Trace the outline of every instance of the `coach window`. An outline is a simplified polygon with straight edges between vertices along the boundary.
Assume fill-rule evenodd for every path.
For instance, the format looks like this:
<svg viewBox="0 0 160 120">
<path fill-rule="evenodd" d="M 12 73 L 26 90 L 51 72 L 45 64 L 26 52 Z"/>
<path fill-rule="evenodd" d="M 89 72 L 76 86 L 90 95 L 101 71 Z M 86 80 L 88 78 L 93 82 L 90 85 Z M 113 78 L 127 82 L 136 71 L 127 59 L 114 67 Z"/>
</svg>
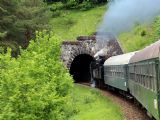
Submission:
<svg viewBox="0 0 160 120">
<path fill-rule="evenodd" d="M 114 76 L 116 76 L 117 70 L 116 71 L 117 67 L 115 65 L 114 68 Z"/>
<path fill-rule="evenodd" d="M 145 87 L 148 88 L 148 62 L 145 67 L 146 67 L 145 72 Z"/>
<path fill-rule="evenodd" d="M 143 65 L 143 86 L 145 86 L 145 78 L 146 80 L 145 72 L 145 68 L 146 70 L 145 65 Z"/>
<path fill-rule="evenodd" d="M 143 74 L 144 84 L 144 88 L 146 85 L 146 65 L 143 65 Z"/>
<path fill-rule="evenodd" d="M 113 76 L 113 67 L 111 67 L 111 76 Z"/>
<path fill-rule="evenodd" d="M 149 63 L 149 75 L 148 73 L 149 81 L 149 87 L 152 91 L 153 90 L 152 83 L 153 83 L 152 78 L 152 63 Z"/>
<path fill-rule="evenodd" d="M 142 66 L 141 64 L 140 70 L 140 74 L 141 84 L 140 82 L 141 86 L 143 82 L 142 71 Z"/>
<path fill-rule="evenodd" d="M 117 66 L 114 66 L 114 76 L 117 76 Z"/>
<path fill-rule="evenodd" d="M 153 63 L 154 62 L 150 63 L 150 70 L 149 68 L 150 78 L 151 88 L 154 92 L 154 74 L 153 76 L 154 67 L 153 69 L 154 65 Z"/>
<path fill-rule="evenodd" d="M 108 67 L 108 70 L 109 76 L 112 76 L 111 69 L 111 67 Z"/>
<path fill-rule="evenodd" d="M 151 74 L 150 76 L 152 89 L 154 90 L 154 72 L 153 74 L 154 68 L 154 63 L 152 62 L 150 70 Z"/>
<path fill-rule="evenodd" d="M 114 76 L 114 71 L 112 66 L 111 69 L 112 76 Z"/>
<path fill-rule="evenodd" d="M 110 67 L 111 76 L 113 76 L 113 67 Z"/>
<path fill-rule="evenodd" d="M 153 79 L 154 83 L 153 82 L 155 92 L 157 89 L 157 78 L 156 67 L 156 63 L 154 63 L 153 68 L 153 75 L 154 73 L 153 77 L 154 75 Z"/>
<path fill-rule="evenodd" d="M 151 89 L 150 82 L 150 71 L 151 67 L 150 69 L 150 63 L 148 61 L 147 68 L 147 84 L 149 89 Z"/>
</svg>

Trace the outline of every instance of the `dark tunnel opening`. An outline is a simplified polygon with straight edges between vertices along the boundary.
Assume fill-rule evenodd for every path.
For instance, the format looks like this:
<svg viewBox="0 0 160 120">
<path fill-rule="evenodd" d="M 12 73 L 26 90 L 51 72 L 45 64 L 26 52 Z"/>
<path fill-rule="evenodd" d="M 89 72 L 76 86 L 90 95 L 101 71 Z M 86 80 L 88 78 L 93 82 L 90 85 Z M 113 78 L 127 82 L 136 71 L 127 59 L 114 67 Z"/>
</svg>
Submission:
<svg viewBox="0 0 160 120">
<path fill-rule="evenodd" d="M 90 82 L 91 77 L 90 72 L 90 64 L 93 60 L 94 62 L 94 58 L 91 56 L 87 54 L 81 54 L 77 56 L 76 56 L 71 65 L 70 70 L 70 74 L 72 75 L 75 82 Z"/>
</svg>

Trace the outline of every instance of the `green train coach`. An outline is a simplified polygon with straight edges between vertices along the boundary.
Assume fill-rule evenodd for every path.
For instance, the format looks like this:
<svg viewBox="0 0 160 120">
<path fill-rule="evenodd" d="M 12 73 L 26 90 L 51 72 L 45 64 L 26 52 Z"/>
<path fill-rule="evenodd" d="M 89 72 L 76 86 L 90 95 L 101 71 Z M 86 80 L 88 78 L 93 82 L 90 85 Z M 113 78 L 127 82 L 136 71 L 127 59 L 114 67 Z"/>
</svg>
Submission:
<svg viewBox="0 0 160 120">
<path fill-rule="evenodd" d="M 94 69 L 91 66 L 91 72 L 95 73 L 94 72 L 96 69 L 96 67 L 104 69 L 100 71 L 93 77 L 92 75 L 92 82 L 95 81 L 98 76 L 101 75 L 99 81 L 103 81 L 105 85 L 115 89 L 122 93 L 126 93 L 123 95 L 131 96 L 139 102 L 147 111 L 150 115 L 152 117 L 156 119 L 156 120 L 160 120 L 160 40 L 155 43 L 139 51 L 134 52 L 120 55 L 111 57 L 106 60 L 103 65 L 103 67 L 101 66 L 95 66 Z M 100 73 L 100 72 L 104 72 L 105 73 Z"/>
<path fill-rule="evenodd" d="M 113 87 L 124 91 L 127 92 L 128 92 L 128 71 L 127 73 L 128 67 L 128 65 L 130 58 L 136 53 L 134 52 L 130 53 L 129 53 L 121 55 L 111 57 L 105 61 L 104 66 L 104 82 L 105 84 Z"/>
<path fill-rule="evenodd" d="M 160 40 L 155 43 L 149 46 L 138 52 L 130 59 L 129 66 L 129 74 L 128 85 L 130 92 L 130 94 L 134 96 L 147 110 L 155 119 L 160 120 Z"/>
<path fill-rule="evenodd" d="M 123 95 L 130 95 L 138 101 L 147 111 L 150 115 L 151 116 L 157 120 L 160 120 L 160 40 L 155 43 L 139 51 L 134 52 L 120 55 L 111 57 L 106 60 L 103 66 L 104 70 L 104 76 L 102 80 L 104 81 L 105 85 L 106 85 L 119 91 L 122 93 L 128 93 Z"/>
</svg>

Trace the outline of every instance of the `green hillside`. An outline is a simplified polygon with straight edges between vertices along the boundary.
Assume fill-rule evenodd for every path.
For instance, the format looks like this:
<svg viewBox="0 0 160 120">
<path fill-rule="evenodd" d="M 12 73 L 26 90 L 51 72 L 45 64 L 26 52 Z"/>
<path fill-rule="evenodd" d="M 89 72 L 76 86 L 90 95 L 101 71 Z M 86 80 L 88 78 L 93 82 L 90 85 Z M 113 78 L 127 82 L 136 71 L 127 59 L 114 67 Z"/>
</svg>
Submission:
<svg viewBox="0 0 160 120">
<path fill-rule="evenodd" d="M 124 33 L 120 34 L 119 39 L 125 52 L 129 52 L 141 49 L 148 45 L 149 45 L 154 42 L 158 40 L 160 37 L 160 17 L 157 17 L 151 24 L 147 25 L 146 24 L 140 25 L 139 24 L 135 25 L 135 26 L 131 31 Z"/>
<path fill-rule="evenodd" d="M 59 36 L 61 36 L 62 39 L 67 40 L 72 40 L 76 39 L 77 36 L 82 35 L 90 35 L 94 33 L 95 32 L 98 25 L 101 21 L 106 10 L 106 5 L 101 5 L 103 6 L 98 6 L 89 10 L 85 11 L 81 10 L 60 10 L 59 12 L 59 16 L 57 16 L 51 19 L 50 24 L 52 26 L 53 30 L 53 32 Z"/>
</svg>

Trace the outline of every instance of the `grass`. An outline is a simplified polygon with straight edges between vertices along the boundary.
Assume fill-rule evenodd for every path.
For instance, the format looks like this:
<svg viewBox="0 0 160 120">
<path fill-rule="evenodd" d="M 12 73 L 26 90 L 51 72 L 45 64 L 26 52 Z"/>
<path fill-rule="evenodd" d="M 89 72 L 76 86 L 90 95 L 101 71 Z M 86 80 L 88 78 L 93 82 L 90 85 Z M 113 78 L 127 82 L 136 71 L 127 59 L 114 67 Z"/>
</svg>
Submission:
<svg viewBox="0 0 160 120">
<path fill-rule="evenodd" d="M 113 103 L 109 98 L 102 96 L 100 92 L 97 90 L 92 88 L 84 87 L 80 85 L 75 85 L 74 89 L 72 93 L 73 101 L 75 107 L 76 105 L 77 109 L 77 114 L 76 114 L 69 120 L 124 120 L 124 114 L 121 112 L 120 107 L 114 104 Z"/>
<path fill-rule="evenodd" d="M 57 17 L 53 17 L 50 22 L 50 26 L 51 24 L 53 28 L 53 32 L 59 36 L 64 40 L 75 40 L 77 36 L 82 35 L 90 35 L 97 31 L 96 30 L 98 26 L 101 21 L 106 10 L 106 5 L 102 5 L 104 6 L 98 6 L 92 9 L 86 11 L 80 10 L 61 10 L 56 12 L 58 12 L 58 16 Z"/>
</svg>

